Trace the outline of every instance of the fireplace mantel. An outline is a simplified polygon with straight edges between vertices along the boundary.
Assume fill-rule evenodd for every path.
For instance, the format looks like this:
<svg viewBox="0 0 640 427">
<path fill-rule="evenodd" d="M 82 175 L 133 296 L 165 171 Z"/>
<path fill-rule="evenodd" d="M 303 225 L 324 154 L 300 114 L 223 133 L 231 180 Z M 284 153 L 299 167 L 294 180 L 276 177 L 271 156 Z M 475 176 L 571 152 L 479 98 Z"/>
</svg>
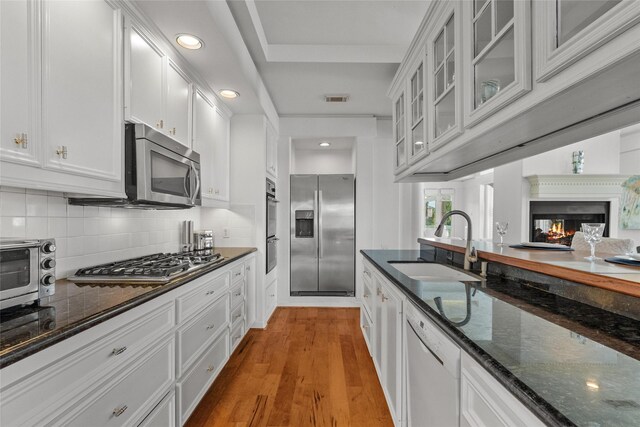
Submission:
<svg viewBox="0 0 640 427">
<path fill-rule="evenodd" d="M 628 179 L 630 175 L 607 175 L 603 174 L 595 175 L 573 174 L 565 174 L 561 175 L 532 175 L 526 177 L 530 184 L 530 198 L 561 199 L 609 198 L 616 198 L 620 197 L 622 190 L 621 184 Z"/>
</svg>

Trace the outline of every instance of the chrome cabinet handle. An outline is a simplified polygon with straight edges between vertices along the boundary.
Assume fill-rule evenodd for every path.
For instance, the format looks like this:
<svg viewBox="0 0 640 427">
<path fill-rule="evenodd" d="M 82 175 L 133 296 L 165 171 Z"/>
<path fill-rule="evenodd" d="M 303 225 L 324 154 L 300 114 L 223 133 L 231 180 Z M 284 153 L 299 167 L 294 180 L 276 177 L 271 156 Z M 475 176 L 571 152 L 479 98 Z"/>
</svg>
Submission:
<svg viewBox="0 0 640 427">
<path fill-rule="evenodd" d="M 371 278 L 371 274 L 368 270 L 364 270 L 364 274 L 365 274 Z"/>
<path fill-rule="evenodd" d="M 215 324 L 212 324 L 208 326 L 207 325 L 206 330 L 210 330 L 214 328 L 215 328 Z"/>
<path fill-rule="evenodd" d="M 246 269 L 246 271 L 250 271 L 250 266 L 247 266 Z"/>
<path fill-rule="evenodd" d="M 14 138 L 14 143 L 15 141 L 16 145 L 20 145 L 22 149 L 26 149 L 28 145 L 28 141 L 27 134 L 25 133 L 21 133 Z"/>
<path fill-rule="evenodd" d="M 68 151 L 67 147 L 63 145 L 64 146 L 59 146 L 56 150 L 56 154 L 64 159 L 67 159 L 68 155 Z"/>
<path fill-rule="evenodd" d="M 370 327 L 367 325 L 362 325 L 363 330 L 364 329 L 368 329 Z"/>
<path fill-rule="evenodd" d="M 128 349 L 126 348 L 128 347 L 124 346 L 120 348 L 115 348 L 113 349 L 111 354 L 114 356 L 120 355 L 121 354 Z"/>
<path fill-rule="evenodd" d="M 215 368 L 214 365 L 209 365 L 208 369 L 207 367 L 207 372 L 211 372 L 214 371 Z"/>
<path fill-rule="evenodd" d="M 270 294 L 270 297 L 275 297 L 275 294 Z"/>
<path fill-rule="evenodd" d="M 236 292 L 238 293 L 234 293 L 234 296 L 239 296 L 243 293 L 240 291 Z"/>
<path fill-rule="evenodd" d="M 241 317 L 241 314 L 238 314 L 233 317 L 234 320 Z"/>
<path fill-rule="evenodd" d="M 384 292 L 383 294 L 382 292 L 381 297 L 382 302 L 384 302 L 389 299 L 389 298 L 384 295 Z"/>
<path fill-rule="evenodd" d="M 365 297 L 363 298 L 369 298 L 369 296 L 371 295 L 367 294 L 362 295 Z"/>
<path fill-rule="evenodd" d="M 211 295 L 215 293 L 214 289 L 213 291 L 207 291 L 205 295 Z"/>
<path fill-rule="evenodd" d="M 239 272 L 235 274 L 235 277 L 241 276 L 242 274 L 243 273 Z"/>
<path fill-rule="evenodd" d="M 160 119 L 158 123 L 157 121 L 156 127 L 160 128 L 161 129 L 163 128 L 164 122 L 162 119 L 161 120 Z"/>
<path fill-rule="evenodd" d="M 113 410 L 113 414 L 116 418 L 117 417 L 121 415 L 128 409 L 127 405 L 123 405 L 122 407 L 116 408 Z"/>
<path fill-rule="evenodd" d="M 380 288 L 376 288 L 377 295 L 379 296 L 381 295 L 381 291 Z"/>
</svg>

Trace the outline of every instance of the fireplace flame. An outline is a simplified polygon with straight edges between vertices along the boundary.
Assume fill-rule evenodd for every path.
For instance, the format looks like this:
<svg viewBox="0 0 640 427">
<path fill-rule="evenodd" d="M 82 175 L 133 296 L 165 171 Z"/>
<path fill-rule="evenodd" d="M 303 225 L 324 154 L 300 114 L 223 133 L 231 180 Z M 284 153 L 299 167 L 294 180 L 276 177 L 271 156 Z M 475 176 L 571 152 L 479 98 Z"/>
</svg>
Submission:
<svg viewBox="0 0 640 427">
<path fill-rule="evenodd" d="M 552 225 L 548 231 L 547 236 L 547 241 L 555 243 L 559 241 L 564 238 L 572 236 L 576 232 L 574 231 L 567 232 L 564 228 L 563 221 L 555 221 Z"/>
</svg>

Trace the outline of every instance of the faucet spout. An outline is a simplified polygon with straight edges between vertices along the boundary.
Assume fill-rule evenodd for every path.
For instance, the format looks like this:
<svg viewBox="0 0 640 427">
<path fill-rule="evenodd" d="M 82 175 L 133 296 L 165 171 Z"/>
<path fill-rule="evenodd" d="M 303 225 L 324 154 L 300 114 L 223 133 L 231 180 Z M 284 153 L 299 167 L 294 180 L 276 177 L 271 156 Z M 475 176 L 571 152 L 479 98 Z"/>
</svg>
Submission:
<svg viewBox="0 0 640 427">
<path fill-rule="evenodd" d="M 478 259 L 475 247 L 472 247 L 472 222 L 469 215 L 463 211 L 459 210 L 453 210 L 444 214 L 434 234 L 437 237 L 442 237 L 446 220 L 454 215 L 461 215 L 467 222 L 467 231 L 466 246 L 464 262 L 464 270 L 470 271 L 471 262 L 477 262 Z"/>
</svg>

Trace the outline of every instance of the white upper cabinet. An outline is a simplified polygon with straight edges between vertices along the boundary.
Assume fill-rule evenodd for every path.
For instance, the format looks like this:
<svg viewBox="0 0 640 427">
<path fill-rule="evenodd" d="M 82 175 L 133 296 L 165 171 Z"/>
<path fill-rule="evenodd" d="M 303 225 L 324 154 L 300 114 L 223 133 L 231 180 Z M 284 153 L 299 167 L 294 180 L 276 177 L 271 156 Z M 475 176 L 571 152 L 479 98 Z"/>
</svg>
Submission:
<svg viewBox="0 0 640 427">
<path fill-rule="evenodd" d="M 461 123 L 460 110 L 462 89 L 460 79 L 456 78 L 460 62 L 460 15 L 458 2 L 450 2 L 440 9 L 433 28 L 427 39 L 427 57 L 430 70 L 428 74 L 431 85 L 431 92 L 430 101 L 432 140 L 430 147 L 431 152 L 461 132 Z"/>
<path fill-rule="evenodd" d="M 36 68 L 39 64 L 38 57 L 34 54 L 37 50 L 32 45 L 37 39 L 38 29 L 34 27 L 32 19 L 35 3 L 31 1 L 0 1 L 0 153 L 2 160 L 37 166 L 41 163 L 38 158 L 35 128 L 33 117 L 35 99 L 37 92 L 33 87 L 38 84 Z"/>
<path fill-rule="evenodd" d="M 268 121 L 266 128 L 266 170 L 267 174 L 273 178 L 277 178 L 278 172 L 277 166 L 278 164 L 278 136 L 275 130 L 272 125 Z"/>
<path fill-rule="evenodd" d="M 640 21 L 640 3 L 636 0 L 596 0 L 588 1 L 551 0 L 535 3 L 537 10 L 535 15 L 537 47 L 536 52 L 536 78 L 538 82 L 547 80 L 613 39 Z M 639 43 L 637 37 L 632 43 L 613 47 L 602 53 L 600 60 L 605 62 L 599 66 L 605 66 L 617 57 L 624 56 L 637 50 Z"/>
<path fill-rule="evenodd" d="M 173 62 L 167 59 L 166 76 L 167 83 L 166 100 L 166 122 L 165 124 L 167 132 L 175 139 L 184 145 L 189 146 L 189 124 L 191 85 L 187 78 Z"/>
<path fill-rule="evenodd" d="M 129 60 L 127 82 L 125 89 L 127 96 L 125 108 L 126 119 L 136 122 L 141 122 L 159 128 L 161 127 L 163 99 L 163 54 L 136 26 L 129 26 L 128 33 Z"/>
<path fill-rule="evenodd" d="M 465 126 L 472 126 L 525 93 L 531 89 L 531 53 L 530 4 L 529 0 L 474 0 L 462 3 L 464 22 L 463 30 L 465 66 L 465 82 L 468 88 L 465 92 Z"/>
<path fill-rule="evenodd" d="M 121 70 L 122 18 L 120 11 L 105 1 L 45 1 L 43 5 L 43 50 L 42 113 L 42 137 L 44 143 L 46 168 L 107 180 L 121 181 L 123 127 L 122 122 Z"/>
<path fill-rule="evenodd" d="M 394 171 L 399 172 L 405 169 L 407 165 L 406 135 L 405 100 L 404 92 L 401 92 L 395 100 L 394 102 L 393 117 L 393 121 L 394 127 L 393 132 L 395 144 L 395 158 Z"/>
<path fill-rule="evenodd" d="M 413 163 L 428 153 L 427 147 L 428 143 L 427 138 L 425 114 L 425 110 L 424 65 L 424 56 L 420 54 L 418 64 L 413 67 L 414 71 L 409 80 L 409 89 L 408 93 L 410 94 L 409 105 L 410 116 L 409 120 L 410 124 L 409 128 L 410 138 L 409 163 Z"/>
<path fill-rule="evenodd" d="M 129 21 L 127 25 L 127 54 L 125 58 L 125 120 L 144 123 L 159 130 L 185 146 L 190 147 L 191 83 L 185 73 L 157 47 L 145 31 Z"/>
<path fill-rule="evenodd" d="M 229 167 L 230 143 L 230 119 L 216 106 L 214 115 L 215 119 L 215 131 L 213 159 L 214 179 L 214 187 L 213 198 L 220 201 L 229 201 L 229 179 L 230 171 Z"/>
</svg>

